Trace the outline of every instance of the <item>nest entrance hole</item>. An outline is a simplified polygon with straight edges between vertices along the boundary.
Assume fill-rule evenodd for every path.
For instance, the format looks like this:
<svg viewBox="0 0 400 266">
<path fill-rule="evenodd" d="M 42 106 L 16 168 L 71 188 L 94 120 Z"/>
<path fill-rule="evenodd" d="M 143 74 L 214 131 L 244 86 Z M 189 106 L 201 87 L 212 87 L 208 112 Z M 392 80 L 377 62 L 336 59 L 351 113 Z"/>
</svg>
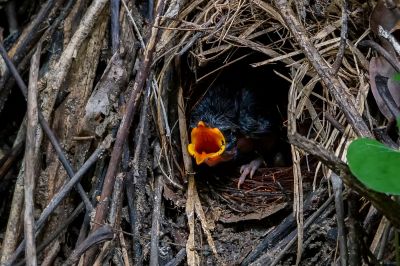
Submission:
<svg viewBox="0 0 400 266">
<path fill-rule="evenodd" d="M 252 51 L 247 48 L 239 48 L 230 54 L 216 59 L 203 66 L 189 67 L 189 63 L 184 65 L 182 70 L 186 91 L 188 117 L 193 107 L 201 98 L 207 90 L 219 85 L 235 90 L 246 88 L 257 91 L 257 94 L 265 104 L 271 106 L 277 119 L 279 131 L 279 145 L 272 159 L 267 159 L 267 165 L 260 168 L 251 180 L 247 179 L 241 188 L 242 192 L 250 190 L 255 193 L 246 195 L 246 205 L 252 205 L 269 204 L 275 201 L 289 201 L 292 194 L 293 175 L 290 148 L 287 139 L 287 130 L 286 126 L 287 116 L 288 94 L 290 83 L 279 75 L 289 76 L 289 69 L 281 63 L 256 67 L 251 65 L 269 58 L 265 55 Z M 216 193 L 223 197 L 236 192 L 241 193 L 237 188 L 237 182 L 240 175 L 238 162 L 225 162 L 213 167 L 202 165 L 196 167 L 197 177 L 200 189 L 205 186 L 215 190 L 211 193 Z M 240 201 L 244 199 L 240 196 L 229 200 Z M 190 62 L 192 58 L 188 55 L 186 62 Z M 228 194 L 226 189 L 231 190 Z"/>
</svg>

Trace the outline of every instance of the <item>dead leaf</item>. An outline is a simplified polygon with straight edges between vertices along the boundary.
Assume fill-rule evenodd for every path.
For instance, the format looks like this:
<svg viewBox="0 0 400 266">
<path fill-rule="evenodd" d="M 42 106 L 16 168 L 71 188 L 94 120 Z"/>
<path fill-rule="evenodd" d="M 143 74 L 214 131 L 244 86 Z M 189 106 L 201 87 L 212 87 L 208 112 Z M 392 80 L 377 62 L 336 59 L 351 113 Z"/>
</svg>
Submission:
<svg viewBox="0 0 400 266">
<path fill-rule="evenodd" d="M 219 217 L 219 221 L 223 223 L 234 223 L 246 221 L 251 220 L 260 220 L 266 218 L 271 215 L 272 215 L 285 208 L 289 205 L 285 202 L 282 203 L 272 203 L 270 204 L 272 205 L 257 209 L 257 211 L 251 213 L 243 214 L 224 213 Z"/>
<path fill-rule="evenodd" d="M 379 109 L 384 116 L 388 119 L 393 119 L 393 115 L 389 109 L 386 105 L 379 92 L 377 86 L 387 86 L 390 94 L 398 107 L 400 107 L 400 82 L 393 79 L 396 73 L 394 68 L 384 59 L 381 57 L 373 57 L 370 62 L 369 69 L 370 80 L 371 90 L 375 99 Z M 379 78 L 379 76 L 387 78 L 387 83 L 377 82 L 377 78 Z"/>
</svg>

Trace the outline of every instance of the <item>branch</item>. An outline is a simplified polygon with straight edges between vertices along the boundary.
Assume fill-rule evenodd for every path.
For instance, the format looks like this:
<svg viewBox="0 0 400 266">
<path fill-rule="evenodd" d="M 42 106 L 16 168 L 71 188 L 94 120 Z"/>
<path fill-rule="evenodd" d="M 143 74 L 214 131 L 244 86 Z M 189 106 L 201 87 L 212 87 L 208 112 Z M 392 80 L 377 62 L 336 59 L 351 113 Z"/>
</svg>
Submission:
<svg viewBox="0 0 400 266">
<path fill-rule="evenodd" d="M 41 43 L 39 43 L 36 51 L 32 58 L 29 76 L 29 82 L 27 106 L 27 133 L 26 137 L 25 160 L 24 196 L 25 201 L 24 220 L 24 233 L 26 241 L 26 246 L 25 255 L 27 259 L 26 264 L 29 266 L 37 266 L 35 235 L 34 208 L 33 198 L 37 165 L 37 158 L 35 158 L 35 152 L 36 132 L 38 124 L 38 104 L 37 99 L 38 91 L 37 86 L 40 62 L 41 47 Z"/>
<path fill-rule="evenodd" d="M 296 133 L 292 134 L 289 134 L 288 138 L 290 143 L 302 149 L 306 152 L 315 156 L 334 172 L 339 173 L 344 182 L 349 188 L 353 189 L 363 196 L 367 198 L 378 210 L 384 214 L 387 218 L 395 227 L 400 228 L 400 216 L 397 214 L 400 213 L 400 204 L 394 201 L 388 196 L 384 194 L 373 191 L 367 188 L 357 179 L 351 174 L 350 170 L 346 164 L 327 150 L 319 146 L 312 141 Z"/>
<path fill-rule="evenodd" d="M 315 47 L 311 42 L 305 29 L 297 19 L 289 5 L 287 0 L 275 0 L 276 6 L 286 23 L 285 27 L 288 27 L 294 37 L 302 49 L 307 58 L 321 78 L 338 104 L 357 135 L 360 136 L 373 138 L 373 136 L 366 124 L 356 109 L 353 101 L 352 100 L 353 96 L 342 87 L 338 79 L 331 74 L 331 69 Z"/>
<path fill-rule="evenodd" d="M 87 237 L 71 254 L 68 259 L 64 262 L 63 266 L 75 265 L 78 261 L 80 257 L 84 252 L 90 248 L 95 245 L 97 245 L 105 241 L 113 239 L 114 235 L 114 234 L 111 227 L 107 225 L 103 225 L 103 226 L 99 228 Z"/>
<path fill-rule="evenodd" d="M 157 12 L 157 17 L 156 17 L 153 25 L 148 43 L 144 52 L 144 58 L 139 68 L 140 70 L 136 76 L 133 89 L 126 110 L 127 110 L 123 117 L 120 125 L 118 131 L 114 147 L 111 156 L 104 183 L 98 206 L 97 204 L 93 230 L 97 229 L 99 225 L 104 223 L 108 208 L 108 200 L 111 196 L 115 180 L 115 178 L 121 158 L 123 147 L 128 135 L 131 124 L 136 111 L 137 104 L 149 74 L 156 42 L 161 15 L 164 5 L 164 0 L 159 0 L 156 8 Z"/>
</svg>

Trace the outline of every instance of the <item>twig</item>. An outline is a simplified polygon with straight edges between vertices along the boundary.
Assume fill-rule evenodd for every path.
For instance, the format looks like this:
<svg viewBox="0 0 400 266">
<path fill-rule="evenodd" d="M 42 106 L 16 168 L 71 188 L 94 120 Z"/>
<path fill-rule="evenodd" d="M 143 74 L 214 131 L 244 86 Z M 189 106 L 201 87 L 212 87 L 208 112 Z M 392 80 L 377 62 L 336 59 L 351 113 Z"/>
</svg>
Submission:
<svg viewBox="0 0 400 266">
<path fill-rule="evenodd" d="M 247 256 L 241 263 L 240 265 L 244 266 L 248 265 L 254 261 L 267 250 L 275 246 L 279 241 L 286 236 L 288 232 L 292 231 L 295 227 L 295 219 L 292 213 L 280 222 L 282 223 L 277 226 L 270 232 L 266 236 Z M 305 201 L 304 206 L 304 213 L 306 214 L 317 209 L 318 207 L 318 203 L 320 203 L 327 193 L 326 186 L 322 186 L 315 191 L 309 194 Z"/>
<path fill-rule="evenodd" d="M 111 241 L 106 241 L 108 242 L 105 242 L 100 251 L 94 263 L 93 262 L 93 266 L 98 266 L 102 265 L 102 263 L 106 256 L 109 252 L 112 247 L 112 245 Z"/>
<path fill-rule="evenodd" d="M 306 220 L 304 224 L 304 230 L 305 230 L 320 216 L 331 203 L 334 199 L 333 195 L 328 198 L 328 199 L 323 205 Z M 269 266 L 273 266 L 277 265 L 282 258 L 297 240 L 297 234 L 294 234 L 294 236 L 285 247 L 276 257 L 274 261 Z"/>
<path fill-rule="evenodd" d="M 160 265 L 159 264 L 158 260 L 159 256 L 159 238 L 160 230 L 161 208 L 162 196 L 163 186 L 163 182 L 162 175 L 157 174 L 155 178 L 155 186 L 153 202 L 152 225 L 151 230 L 150 257 L 150 261 L 149 265 L 154 266 Z"/>
<path fill-rule="evenodd" d="M 176 254 L 175 258 L 174 258 L 165 265 L 166 266 L 177 266 L 181 264 L 184 259 L 186 255 L 186 251 L 185 248 L 183 248 Z"/>
<path fill-rule="evenodd" d="M 388 40 L 390 44 L 391 44 L 397 55 L 400 55 L 400 45 L 399 43 L 394 36 L 387 31 L 380 25 L 378 26 L 378 30 L 379 36 L 380 36 Z"/>
<path fill-rule="evenodd" d="M 361 249 L 360 245 L 362 232 L 359 229 L 359 223 L 358 219 L 359 215 L 359 209 L 357 205 L 357 202 L 359 199 L 358 195 L 351 190 L 348 190 L 347 200 L 348 204 L 348 220 L 349 224 L 348 243 L 348 249 L 349 253 L 348 260 L 348 265 L 361 265 Z"/>
<path fill-rule="evenodd" d="M 113 228 L 118 228 L 119 226 L 120 218 L 119 220 L 120 214 L 120 212 L 122 208 L 123 190 L 124 178 L 123 174 L 119 174 L 116 178 L 116 180 L 114 186 L 113 194 L 110 206 L 109 220 L 110 224 Z"/>
<path fill-rule="evenodd" d="M 1 164 L 0 169 L 0 183 L 4 177 L 8 172 L 24 149 L 24 147 L 25 141 L 22 141 L 18 143 L 13 147 L 10 153 L 4 156 L 5 157 L 3 161 L 2 159 L 0 163 Z"/>
<path fill-rule="evenodd" d="M 296 261 L 296 265 L 299 265 L 301 259 L 303 248 L 304 226 L 304 218 L 303 187 L 301 166 L 300 164 L 301 160 L 300 151 L 295 145 L 291 145 L 291 152 L 293 164 L 293 215 L 295 216 L 297 225 L 297 244 Z M 292 83 L 289 91 L 288 102 L 288 134 L 293 134 L 297 132 L 296 113 L 296 106 L 295 95 L 297 90 L 296 81 L 301 76 L 306 73 L 306 69 L 304 67 L 304 71 L 297 71 L 293 74 Z M 309 108 L 307 109 L 312 110 L 313 108 L 308 100 L 307 100 Z"/>
<path fill-rule="evenodd" d="M 397 57 L 393 57 L 390 53 L 377 43 L 371 40 L 364 40 L 359 43 L 360 46 L 366 46 L 372 48 L 382 56 L 397 72 L 400 72 L 400 64 L 396 58 Z"/>
<path fill-rule="evenodd" d="M 400 212 L 400 205 L 396 202 L 386 195 L 371 190 L 367 188 L 357 179 L 352 175 L 347 165 L 338 158 L 325 149 L 319 146 L 312 141 L 296 133 L 288 136 L 290 143 L 295 145 L 302 149 L 308 153 L 314 155 L 333 171 L 339 173 L 345 184 L 370 200 L 378 210 L 382 212 L 394 226 L 399 227 L 400 225 L 400 217 L 396 214 Z"/>
<path fill-rule="evenodd" d="M 126 266 L 130 266 L 130 260 L 129 258 L 126 244 L 123 232 L 121 231 L 119 234 L 119 238 L 121 246 L 123 258 L 124 260 L 124 265 Z"/>
<path fill-rule="evenodd" d="M 14 63 L 19 63 L 22 58 L 26 56 L 27 51 L 34 42 L 43 32 L 39 29 L 43 24 L 48 23 L 49 15 L 51 12 L 53 7 L 59 8 L 61 6 L 56 2 L 60 2 L 57 0 L 48 0 L 45 4 L 41 6 L 41 8 L 38 13 L 34 18 L 34 20 L 29 23 L 29 25 L 19 39 L 17 44 L 14 46 L 10 52 Z M 52 10 L 56 14 L 56 10 Z"/>
<path fill-rule="evenodd" d="M 53 198 L 43 211 L 36 223 L 37 229 L 41 228 L 46 220 L 55 209 L 68 194 L 72 189 L 73 187 L 82 177 L 92 166 L 99 158 L 105 150 L 107 150 L 110 146 L 112 141 L 111 136 L 107 136 L 103 142 L 92 154 L 82 166 L 78 171 L 60 190 Z"/>
<path fill-rule="evenodd" d="M 399 234 L 398 230 L 395 229 L 394 236 L 395 253 L 396 261 L 396 265 L 400 265 L 400 256 L 399 239 Z"/>
<path fill-rule="evenodd" d="M 341 28 L 340 45 L 338 50 L 337 53 L 335 61 L 332 66 L 332 76 L 336 76 L 340 68 L 343 59 L 346 46 L 347 39 L 348 25 L 348 7 L 347 0 L 342 0 L 342 9 Z"/>
<path fill-rule="evenodd" d="M 375 227 L 380 219 L 381 215 L 377 210 L 376 208 L 371 205 L 367 214 L 364 220 L 363 224 L 363 228 L 366 234 L 366 235 L 370 235 L 373 231 L 372 231 Z"/>
<path fill-rule="evenodd" d="M 386 226 L 382 235 L 379 247 L 377 254 L 377 258 L 378 260 L 382 260 L 384 253 L 386 247 L 389 240 L 389 235 L 392 227 L 391 226 L 389 222 Z"/>
<path fill-rule="evenodd" d="M 91 199 L 94 206 L 96 205 L 97 201 L 96 197 L 100 194 L 102 184 L 103 184 L 106 171 L 106 168 L 105 163 L 106 159 L 104 157 L 100 159 L 96 165 L 96 169 L 94 173 L 94 176 L 98 177 L 92 186 L 92 189 L 90 193 Z M 90 213 L 86 209 L 86 213 L 79 232 L 78 238 L 75 244 L 75 248 L 81 244 L 87 236 L 89 228 L 89 224 L 91 219 Z"/>
<path fill-rule="evenodd" d="M 393 116 L 394 119 L 400 116 L 400 110 L 397 106 L 397 104 L 394 100 L 392 95 L 387 85 L 389 80 L 389 78 L 378 75 L 375 77 L 376 87 L 378 91 L 378 92 L 386 106 L 390 112 Z"/>
<path fill-rule="evenodd" d="M 38 233 L 45 223 L 47 219 L 55 209 L 62 201 L 66 197 L 73 187 L 80 179 L 90 168 L 97 160 L 100 155 L 110 146 L 111 142 L 111 138 L 112 137 L 108 136 L 99 147 L 93 153 L 77 172 L 60 190 L 53 198 L 43 211 L 39 218 L 35 224 L 36 234 Z M 9 260 L 6 264 L 12 264 L 23 250 L 24 249 L 25 241 L 22 241 L 21 243 Z"/>
<path fill-rule="evenodd" d="M 61 9 L 60 13 L 51 25 L 46 30 L 44 34 L 43 33 L 38 42 L 45 43 L 51 38 L 53 42 L 53 35 L 55 31 L 59 29 L 59 25 L 65 18 L 68 14 L 75 0 L 69 0 Z M 4 86 L 4 91 L 0 93 L 0 98 L 4 98 L 4 95 L 10 91 L 14 87 L 15 81 L 14 79 L 10 79 L 10 73 L 8 70 L 2 80 L 0 78 L 0 88 Z M 33 53 L 32 50 L 28 52 L 22 52 L 26 54 L 22 59 L 19 63 L 15 62 L 17 68 L 21 73 L 25 71 L 25 67 L 26 68 Z M 49 13 L 51 16 L 59 14 L 56 12 L 61 5 L 63 1 L 58 1 L 52 12 Z M 54 17 L 47 17 L 46 23 L 52 21 Z M 36 32 L 41 34 L 41 29 Z M 10 56 L 12 56 L 12 52 L 10 50 Z M 44 28 L 48 26 L 45 24 Z M 1 104 L 1 99 L 0 100 L 0 106 Z M 45 8 L 45 6 L 42 7 Z"/>
<path fill-rule="evenodd" d="M 152 83 L 153 95 L 154 99 L 156 103 L 156 111 L 154 115 L 158 130 L 159 136 L 161 141 L 162 149 L 159 154 L 158 153 L 156 157 L 160 162 L 163 157 L 165 157 L 164 164 L 159 164 L 159 170 L 170 184 L 179 189 L 183 191 L 183 187 L 179 183 L 174 180 L 174 176 L 170 161 L 168 159 L 168 152 L 171 148 L 171 144 L 168 141 L 167 137 L 171 138 L 171 132 L 169 127 L 166 121 L 168 121 L 166 111 L 165 113 L 164 101 L 159 93 L 156 88 L 158 87 L 154 80 Z M 166 165 L 168 172 L 164 169 L 163 165 Z"/>
<path fill-rule="evenodd" d="M 7 3 L 6 4 L 5 13 L 6 11 L 8 26 L 9 24 L 9 33 L 12 34 L 18 31 L 18 24 L 16 12 L 15 0 L 12 0 Z"/>
<path fill-rule="evenodd" d="M 14 251 L 18 243 L 18 237 L 20 237 L 21 224 L 22 220 L 21 213 L 23 212 L 24 190 L 23 186 L 24 170 L 22 166 L 18 174 L 14 189 L 12 201 L 7 224 L 7 228 L 4 235 L 1 253 L 0 265 L 4 265 Z M 21 125 L 14 143 L 15 144 L 19 142 L 24 142 L 26 137 L 26 117 Z M 38 152 L 38 150 L 35 151 Z"/>
<path fill-rule="evenodd" d="M 338 79 L 330 74 L 332 69 L 327 64 L 318 51 L 312 44 L 310 40 L 307 36 L 307 32 L 297 19 L 289 5 L 287 0 L 274 0 L 279 11 L 286 23 L 284 26 L 288 27 L 310 62 L 321 78 L 338 104 L 357 135 L 364 137 L 368 137 L 373 138 L 373 136 L 366 124 L 356 109 L 353 100 L 353 96 L 343 88 Z"/>
<path fill-rule="evenodd" d="M 13 59 L 13 64 L 19 64 L 24 57 L 28 54 L 28 50 L 32 47 L 35 41 L 44 32 L 39 29 L 42 24 L 46 22 L 52 8 L 57 1 L 55 0 L 48 0 L 41 8 L 38 13 L 35 17 L 34 20 L 30 22 L 27 28 L 21 36 L 18 41 L 16 45 L 10 50 L 10 55 Z M 3 76 L 0 80 L 0 111 L 2 110 L 4 102 L 9 93 L 9 88 L 7 88 L 3 91 L 7 82 L 10 77 L 10 71 L 6 71 Z M 59 5 L 56 6 L 59 7 Z M 56 12 L 53 13 L 56 14 Z"/>
<path fill-rule="evenodd" d="M 25 160 L 24 196 L 25 200 L 24 209 L 24 233 L 26 241 L 26 246 L 25 255 L 27 259 L 26 265 L 31 266 L 37 266 L 35 235 L 35 222 L 33 214 L 34 210 L 33 198 L 34 194 L 35 181 L 37 166 L 37 158 L 35 158 L 35 152 L 36 132 L 38 124 L 38 104 L 37 99 L 38 91 L 37 86 L 40 63 L 41 46 L 40 42 L 36 51 L 32 58 L 29 77 L 29 83 L 27 105 L 27 133 L 26 137 Z"/>
<path fill-rule="evenodd" d="M 342 134 L 344 134 L 345 130 L 344 126 L 339 123 L 333 116 L 332 118 L 332 115 L 327 112 L 326 113 L 325 111 L 324 116 L 329 122 L 330 123 Z"/>
<path fill-rule="evenodd" d="M 58 93 L 66 77 L 71 66 L 76 52 L 81 46 L 83 42 L 89 35 L 95 24 L 100 17 L 100 15 L 108 1 L 106 0 L 94 0 L 88 8 L 79 25 L 73 36 L 58 60 L 56 65 L 49 71 L 46 90 L 49 94 L 47 98 L 43 99 L 43 105 L 46 109 L 43 111 L 46 118 L 48 118 L 53 109 L 56 99 Z"/>
<path fill-rule="evenodd" d="M 129 171 L 126 185 L 126 192 L 128 200 L 128 205 L 130 217 L 130 223 L 132 232 L 133 250 L 134 254 L 133 258 L 134 264 L 141 264 L 143 259 L 140 239 L 142 239 L 140 229 L 142 225 L 141 221 L 146 218 L 143 209 L 145 208 L 146 202 L 145 187 L 148 179 L 147 177 L 146 164 L 143 163 L 143 157 L 147 155 L 149 147 L 148 137 L 149 133 L 149 122 L 148 115 L 150 91 L 148 87 L 142 104 L 139 124 L 137 130 L 135 142 L 136 143 L 133 158 L 132 169 Z M 155 146 L 153 150 L 157 150 Z"/>
<path fill-rule="evenodd" d="M 60 251 L 61 245 L 59 241 L 58 240 L 55 244 L 48 248 L 48 249 L 41 263 L 41 266 L 50 266 L 54 265 L 54 261 Z"/>
<path fill-rule="evenodd" d="M 37 253 L 39 254 L 51 243 L 73 222 L 84 209 L 84 207 L 85 207 L 83 202 L 81 202 L 75 209 L 70 215 L 69 213 L 67 220 L 66 220 L 58 227 L 56 231 L 49 236 L 44 240 L 42 242 L 39 246 L 38 244 Z M 24 259 L 14 265 L 16 266 L 21 266 L 25 264 L 25 257 Z"/>
<path fill-rule="evenodd" d="M 152 225 L 151 230 L 150 253 L 150 265 L 155 266 L 159 265 L 159 245 L 160 225 L 162 217 L 162 211 L 161 207 L 162 201 L 162 193 L 164 184 L 163 180 L 163 176 L 161 172 L 159 160 L 156 159 L 158 154 L 160 153 L 160 146 L 157 141 L 154 146 L 153 153 L 153 167 L 155 175 L 154 188 L 153 202 Z"/>
<path fill-rule="evenodd" d="M 122 173 L 117 176 L 114 185 L 113 193 L 111 202 L 110 207 L 110 211 L 108 219 L 110 226 L 115 229 L 120 227 L 120 220 L 122 208 L 122 204 L 124 187 L 124 174 Z M 103 246 L 100 253 L 97 257 L 96 262 L 92 265 L 96 266 L 100 266 L 103 259 L 110 249 L 114 248 L 114 241 L 107 241 Z"/>
<path fill-rule="evenodd" d="M 46 238 L 38 247 L 38 254 L 42 251 L 53 241 L 73 222 L 80 214 L 85 208 L 84 207 L 84 203 L 80 203 L 75 209 L 72 213 L 69 214 L 67 220 L 64 221 L 54 233 Z"/>
<path fill-rule="evenodd" d="M 186 124 L 185 109 L 182 86 L 179 86 L 178 97 L 178 107 L 179 126 L 181 145 L 182 152 L 184 164 L 188 182 L 188 188 L 186 204 L 186 215 L 188 220 L 189 234 L 186 245 L 187 262 L 189 266 L 195 265 L 199 265 L 200 261 L 199 256 L 196 250 L 194 232 L 195 234 L 195 206 L 194 197 L 195 183 L 192 162 L 187 150 L 188 140 L 187 126 Z"/>
<path fill-rule="evenodd" d="M 120 31 L 119 18 L 120 4 L 120 0 L 112 0 L 111 3 L 110 7 L 111 11 L 111 36 L 112 50 L 112 54 L 116 53 L 118 49 L 120 40 Z"/>
<path fill-rule="evenodd" d="M 52 131 L 49 125 L 41 112 L 39 110 L 38 115 L 39 122 L 50 141 L 67 173 L 70 178 L 74 177 L 74 172 L 72 167 L 67 158 L 63 152 L 60 144 L 54 133 Z M 23 95 L 27 98 L 27 88 L 21 77 L 12 63 L 8 57 L 3 45 L 0 42 L 0 53 L 17 82 L 18 85 Z M 78 183 L 77 189 L 88 210 L 91 211 L 93 208 L 82 186 Z"/>
<path fill-rule="evenodd" d="M 136 36 L 138 39 L 140 43 L 141 48 L 144 49 L 145 49 L 146 46 L 144 42 L 143 38 L 137 25 L 125 1 L 126 0 L 121 0 L 128 15 L 134 28 L 135 34 L 138 36 Z"/>
<path fill-rule="evenodd" d="M 369 248 L 371 252 L 375 255 L 378 253 L 379 244 L 381 240 L 385 230 L 387 227 L 389 223 L 387 218 L 386 217 L 382 217 L 379 224 L 378 228 L 376 229 L 374 233 L 374 237 L 371 243 Z"/>
<path fill-rule="evenodd" d="M 85 239 L 77 248 L 73 250 L 71 254 L 65 262 L 64 262 L 63 266 L 75 265 L 74 264 L 78 261 L 80 257 L 86 250 L 105 241 L 113 239 L 114 235 L 112 228 L 108 225 L 103 225 L 96 230 Z"/>
<path fill-rule="evenodd" d="M 197 265 L 199 262 L 198 253 L 193 249 L 195 248 L 194 239 L 194 212 L 200 220 L 202 228 L 207 237 L 207 241 L 219 265 L 223 264 L 217 252 L 213 238 L 208 227 L 208 223 L 205 216 L 196 187 L 191 160 L 187 150 L 188 142 L 188 137 L 184 104 L 183 97 L 183 90 L 180 84 L 178 94 L 178 108 L 179 126 L 181 141 L 181 146 L 185 167 L 189 182 L 188 187 L 186 209 L 186 213 L 188 220 L 189 228 L 190 232 L 186 247 L 186 251 L 188 255 L 188 265 Z"/>
<path fill-rule="evenodd" d="M 159 123 L 158 128 L 161 141 L 163 148 L 162 150 L 165 155 L 166 162 L 170 175 L 164 171 L 161 166 L 160 169 L 165 178 L 173 185 L 181 189 L 183 188 L 178 183 L 173 180 L 173 174 L 168 160 L 167 151 L 167 145 L 166 136 L 171 137 L 171 132 L 170 128 L 168 124 L 168 120 L 164 104 L 161 98 L 160 91 L 161 91 L 157 84 L 154 73 L 150 69 L 149 78 L 149 84 L 148 84 L 153 92 L 154 98 L 156 102 L 157 112 L 157 117 L 156 121 Z M 129 18 L 133 26 L 136 35 L 139 41 L 141 48 L 145 50 L 145 45 L 142 34 L 141 34 L 135 21 L 124 0 L 121 0 L 125 8 Z M 164 123 L 162 123 L 161 114 L 163 119 L 164 119 Z M 162 157 L 161 153 L 158 157 Z"/>
<path fill-rule="evenodd" d="M 338 230 L 338 237 L 340 252 L 341 266 L 345 266 L 348 265 L 347 246 L 347 241 L 344 220 L 344 216 L 343 191 L 343 184 L 341 178 L 334 173 L 332 173 L 331 177 L 331 181 L 334 193 L 335 199 L 336 216 L 337 220 Z"/>
<path fill-rule="evenodd" d="M 112 151 L 109 165 L 105 179 L 103 189 L 100 198 L 99 203 L 96 208 L 96 214 L 94 219 L 95 223 L 93 230 L 97 229 L 104 221 L 105 216 L 107 212 L 108 204 L 107 200 L 111 195 L 115 178 L 114 178 L 118 169 L 119 163 L 121 159 L 122 149 L 128 135 L 133 118 L 136 111 L 137 103 L 149 73 L 158 34 L 158 27 L 152 27 L 150 38 L 144 53 L 144 58 L 141 64 L 140 70 L 136 76 L 133 90 L 126 109 L 127 110 L 123 117 L 119 127 L 114 147 Z M 154 22 L 154 26 L 159 26 L 160 18 L 164 5 L 164 0 L 159 0 L 156 9 L 157 16 Z"/>
<path fill-rule="evenodd" d="M 136 206 L 135 194 L 137 194 L 134 192 L 139 190 L 135 189 L 135 184 L 133 174 L 131 170 L 128 174 L 128 178 L 126 180 L 126 192 L 129 214 L 131 231 L 132 233 L 132 244 L 133 260 L 134 264 L 141 260 L 142 251 L 141 246 L 139 240 L 139 233 L 136 226 L 138 218 L 138 212 Z"/>
<path fill-rule="evenodd" d="M 136 22 L 135 21 L 125 2 L 125 0 L 122 0 L 122 2 L 130 20 L 133 26 L 135 33 L 136 34 L 140 44 L 141 49 L 146 49 L 142 34 L 140 32 Z M 166 129 L 167 135 L 168 136 L 170 136 L 171 131 L 169 127 L 168 122 L 166 111 L 162 101 L 161 102 L 161 109 L 163 113 L 164 121 Z M 159 91 L 158 87 L 157 86 L 157 80 L 155 79 L 155 75 L 154 75 L 151 70 L 149 76 L 151 76 L 151 84 L 152 90 L 157 96 L 157 91 Z M 174 184 L 176 183 L 171 180 L 170 180 L 174 186 L 178 185 L 180 184 Z M 155 27 L 157 26 L 152 26 Z"/>
</svg>

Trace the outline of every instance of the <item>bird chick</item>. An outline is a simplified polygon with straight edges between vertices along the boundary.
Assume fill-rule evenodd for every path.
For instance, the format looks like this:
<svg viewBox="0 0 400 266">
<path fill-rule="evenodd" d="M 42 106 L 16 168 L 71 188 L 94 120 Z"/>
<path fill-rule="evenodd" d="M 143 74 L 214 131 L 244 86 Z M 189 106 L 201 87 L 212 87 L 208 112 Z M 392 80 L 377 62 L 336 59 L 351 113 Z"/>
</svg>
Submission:
<svg viewBox="0 0 400 266">
<path fill-rule="evenodd" d="M 248 175 L 252 178 L 257 169 L 263 164 L 265 155 L 269 155 L 276 145 L 278 137 L 274 121 L 262 97 L 257 97 L 255 91 L 246 88 L 239 90 L 230 89 L 222 86 L 209 89 L 206 93 L 195 106 L 191 113 L 190 119 L 191 135 L 191 142 L 188 147 L 189 154 L 194 157 L 198 165 L 204 163 L 211 167 L 221 163 L 233 160 L 243 164 L 240 169 L 241 176 L 239 178 L 238 187 L 240 187 Z"/>
</svg>

